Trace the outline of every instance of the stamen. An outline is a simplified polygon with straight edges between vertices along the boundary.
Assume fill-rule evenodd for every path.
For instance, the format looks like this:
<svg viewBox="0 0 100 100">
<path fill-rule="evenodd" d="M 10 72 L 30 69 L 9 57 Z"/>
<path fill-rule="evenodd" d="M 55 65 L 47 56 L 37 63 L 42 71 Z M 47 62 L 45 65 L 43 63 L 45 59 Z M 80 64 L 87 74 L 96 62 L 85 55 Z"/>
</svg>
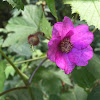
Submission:
<svg viewBox="0 0 100 100">
<path fill-rule="evenodd" d="M 64 52 L 68 53 L 69 52 L 72 50 L 73 44 L 71 43 L 69 38 L 64 38 L 59 45 L 61 51 Z"/>
</svg>

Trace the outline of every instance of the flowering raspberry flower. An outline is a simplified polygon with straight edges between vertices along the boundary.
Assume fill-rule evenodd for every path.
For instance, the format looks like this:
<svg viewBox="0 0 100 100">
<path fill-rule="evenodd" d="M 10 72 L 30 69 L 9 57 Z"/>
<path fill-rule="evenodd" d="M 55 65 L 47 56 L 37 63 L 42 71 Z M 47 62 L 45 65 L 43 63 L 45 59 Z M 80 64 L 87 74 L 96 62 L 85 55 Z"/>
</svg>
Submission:
<svg viewBox="0 0 100 100">
<path fill-rule="evenodd" d="M 61 69 L 65 71 L 65 74 L 67 74 L 71 73 L 75 66 L 75 65 L 80 66 L 86 66 L 88 64 L 88 60 L 92 58 L 93 56 L 93 51 L 91 46 L 89 45 L 92 43 L 93 39 L 93 33 L 89 31 L 89 27 L 86 25 L 80 25 L 76 27 L 75 28 L 72 22 L 68 17 L 64 17 L 64 18 L 63 22 L 58 22 L 54 24 L 52 34 L 52 38 L 49 42 L 48 45 L 49 49 L 47 53 L 47 55 L 48 59 L 49 59 L 57 64 L 57 66 L 61 68 Z"/>
</svg>

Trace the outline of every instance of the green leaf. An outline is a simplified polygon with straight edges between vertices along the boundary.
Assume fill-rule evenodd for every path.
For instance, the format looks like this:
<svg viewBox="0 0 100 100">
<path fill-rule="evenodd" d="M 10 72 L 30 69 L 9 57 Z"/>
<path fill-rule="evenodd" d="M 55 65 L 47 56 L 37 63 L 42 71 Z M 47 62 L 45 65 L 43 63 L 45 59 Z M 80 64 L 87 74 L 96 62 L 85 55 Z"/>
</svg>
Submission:
<svg viewBox="0 0 100 100">
<path fill-rule="evenodd" d="M 93 76 L 97 79 L 100 79 L 100 60 L 96 54 L 94 54 L 92 59 L 91 59 L 86 67 L 87 68 L 89 72 L 91 72 Z"/>
<path fill-rule="evenodd" d="M 5 70 L 6 78 L 10 77 L 8 76 L 10 75 L 14 76 L 15 72 L 14 68 L 11 66 L 7 66 Z"/>
<path fill-rule="evenodd" d="M 90 94 L 88 96 L 87 100 L 100 100 L 100 85 L 98 86 L 92 90 Z"/>
<path fill-rule="evenodd" d="M 72 86 L 71 80 L 69 79 L 68 75 L 65 74 L 63 70 L 58 70 L 60 71 L 55 71 L 54 74 L 57 75 L 58 78 L 62 80 L 62 81 L 68 85 Z"/>
<path fill-rule="evenodd" d="M 55 94 L 51 94 L 53 95 L 50 95 L 49 100 L 60 100 L 59 96 Z"/>
<path fill-rule="evenodd" d="M 41 90 L 47 94 L 55 94 L 60 92 L 61 88 L 60 87 L 62 86 L 61 81 L 57 76 L 58 75 L 56 75 L 52 72 L 54 71 L 47 68 L 41 67 L 40 67 L 38 71 L 37 72 L 34 77 L 33 82 L 34 83 L 40 82 L 40 84 Z"/>
<path fill-rule="evenodd" d="M 46 2 L 51 12 L 56 19 L 58 19 L 57 16 L 57 15 L 55 7 L 55 0 L 46 0 Z"/>
<path fill-rule="evenodd" d="M 4 28 L 0 28 L 0 34 L 1 32 L 6 33 L 7 32 Z"/>
<path fill-rule="evenodd" d="M 5 68 L 6 64 L 2 61 L 0 61 L 0 93 L 3 92 L 4 86 L 4 82 L 6 78 L 5 73 Z"/>
<path fill-rule="evenodd" d="M 3 43 L 3 39 L 4 38 L 0 37 L 0 47 Z"/>
<path fill-rule="evenodd" d="M 42 50 L 37 49 L 33 52 L 32 57 L 32 58 L 37 57 L 39 57 L 43 55 L 44 54 L 40 51 Z"/>
<path fill-rule="evenodd" d="M 8 36 L 5 41 L 4 40 L 3 47 L 4 47 L 16 44 L 17 43 L 22 44 L 27 41 L 27 39 L 29 35 L 34 33 L 38 31 L 39 25 L 41 19 L 42 13 L 42 8 L 40 7 L 35 6 L 31 5 L 27 5 L 29 6 L 25 6 L 25 8 L 23 12 L 22 13 L 22 17 L 15 17 L 10 19 L 8 25 L 6 27 L 7 31 L 10 32 L 15 32 L 13 33 L 8 34 Z"/>
<path fill-rule="evenodd" d="M 52 34 L 52 30 L 53 28 L 48 21 L 44 15 L 43 16 L 41 23 L 41 31 L 45 33 L 44 34 L 47 36 L 45 37 L 53 37 L 51 36 Z"/>
<path fill-rule="evenodd" d="M 61 82 L 57 77 L 53 76 L 52 78 L 45 79 L 43 80 L 41 86 L 42 84 L 42 91 L 44 91 L 48 94 L 53 94 L 60 93 L 61 88 L 60 87 L 62 86 Z"/>
<path fill-rule="evenodd" d="M 23 10 L 24 9 L 24 5 L 22 1 L 23 0 L 4 0 L 2 1 L 7 1 L 8 3 L 12 5 L 13 8 L 22 9 Z"/>
<path fill-rule="evenodd" d="M 48 94 L 52 94 L 59 93 L 61 89 L 59 88 L 62 86 L 61 81 L 53 72 L 53 70 L 47 69 L 42 68 L 44 69 L 40 70 L 42 71 L 38 73 L 41 73 L 41 80 L 42 78 L 41 87 L 42 91 L 44 91 Z"/>
<path fill-rule="evenodd" d="M 35 74 L 34 78 L 32 82 L 35 83 L 36 83 L 40 82 L 40 86 L 42 91 L 46 93 L 52 95 L 50 94 L 55 94 L 60 93 L 62 86 L 61 80 L 67 84 L 67 85 L 72 86 L 71 82 L 68 76 L 68 75 L 65 74 L 64 71 L 59 71 L 49 68 L 52 67 L 53 67 L 54 69 L 55 65 L 51 64 L 52 65 L 46 68 L 44 67 L 40 67 L 36 74 Z M 33 67 L 33 64 L 32 65 Z"/>
<path fill-rule="evenodd" d="M 96 28 L 100 29 L 100 1 L 98 0 L 64 0 L 64 3 L 67 4 L 71 4 L 72 8 L 72 13 L 79 13 L 81 21 L 82 20 L 86 20 L 89 26 L 90 25 L 94 25 Z"/>
<path fill-rule="evenodd" d="M 92 73 L 89 72 L 86 67 L 80 67 L 82 68 L 77 70 L 75 69 L 73 70 L 72 75 L 73 78 L 76 83 L 82 87 L 87 88 L 85 87 L 90 88 L 93 86 L 96 79 L 95 78 L 92 74 Z"/>
<path fill-rule="evenodd" d="M 10 46 L 10 48 L 9 49 L 15 52 L 19 55 L 29 57 L 31 56 L 33 51 L 31 50 L 33 49 L 31 49 L 29 44 L 25 42 L 26 43 L 20 44 L 22 45 L 17 44 Z"/>
<path fill-rule="evenodd" d="M 61 100 L 66 100 L 67 97 L 67 100 L 87 100 L 87 93 L 84 91 L 85 90 L 77 85 L 75 85 L 74 89 L 71 91 L 61 94 Z"/>
</svg>

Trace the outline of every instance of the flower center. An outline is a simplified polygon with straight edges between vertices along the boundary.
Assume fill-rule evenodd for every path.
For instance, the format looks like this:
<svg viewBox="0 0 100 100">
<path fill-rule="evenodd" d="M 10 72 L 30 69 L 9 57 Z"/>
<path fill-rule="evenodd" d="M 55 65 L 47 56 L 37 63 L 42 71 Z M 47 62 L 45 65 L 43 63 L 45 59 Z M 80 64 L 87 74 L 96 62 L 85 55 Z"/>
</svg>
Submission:
<svg viewBox="0 0 100 100">
<path fill-rule="evenodd" d="M 70 39 L 66 38 L 64 38 L 60 43 L 59 45 L 60 49 L 62 52 L 66 52 L 66 53 L 70 52 L 73 46 L 73 45 L 70 41 Z"/>
</svg>

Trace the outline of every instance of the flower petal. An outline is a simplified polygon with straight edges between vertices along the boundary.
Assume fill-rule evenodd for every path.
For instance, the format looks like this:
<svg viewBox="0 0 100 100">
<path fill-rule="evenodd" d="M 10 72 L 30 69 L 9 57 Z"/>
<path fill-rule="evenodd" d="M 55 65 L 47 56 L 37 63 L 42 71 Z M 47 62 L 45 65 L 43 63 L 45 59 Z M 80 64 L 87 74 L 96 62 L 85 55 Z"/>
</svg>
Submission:
<svg viewBox="0 0 100 100">
<path fill-rule="evenodd" d="M 71 31 L 69 32 L 73 33 L 71 32 L 75 33 L 72 35 L 70 41 L 71 39 L 71 43 L 73 43 L 74 47 L 78 49 L 83 49 L 87 47 L 88 45 L 92 43 L 93 39 L 93 33 L 89 31 L 89 27 L 86 25 L 80 25 L 76 27 Z"/>
<path fill-rule="evenodd" d="M 70 60 L 72 62 L 79 66 L 86 66 L 88 64 L 88 60 L 92 58 L 93 56 L 93 51 L 91 46 L 88 46 L 87 48 L 80 50 L 76 48 L 72 48 L 72 51 L 68 53 L 68 57 Z"/>
<path fill-rule="evenodd" d="M 55 55 L 58 49 L 58 45 L 60 41 L 60 38 L 62 37 L 57 37 L 59 38 L 53 38 L 49 41 L 48 45 L 49 49 L 48 48 L 47 55 L 48 59 L 49 59 L 54 62 L 55 62 Z"/>
<path fill-rule="evenodd" d="M 61 39 L 63 39 L 70 30 L 74 28 L 74 26 L 71 20 L 69 19 L 71 18 L 65 17 L 64 18 L 63 22 L 58 22 L 54 24 L 52 34 L 53 37 L 61 36 Z"/>
<path fill-rule="evenodd" d="M 75 64 L 71 62 L 70 61 L 66 53 L 62 53 L 61 51 L 57 51 L 56 54 L 56 60 L 55 58 L 57 66 L 61 68 L 63 70 L 65 70 L 65 74 L 67 74 L 71 73 L 75 66 Z"/>
</svg>

